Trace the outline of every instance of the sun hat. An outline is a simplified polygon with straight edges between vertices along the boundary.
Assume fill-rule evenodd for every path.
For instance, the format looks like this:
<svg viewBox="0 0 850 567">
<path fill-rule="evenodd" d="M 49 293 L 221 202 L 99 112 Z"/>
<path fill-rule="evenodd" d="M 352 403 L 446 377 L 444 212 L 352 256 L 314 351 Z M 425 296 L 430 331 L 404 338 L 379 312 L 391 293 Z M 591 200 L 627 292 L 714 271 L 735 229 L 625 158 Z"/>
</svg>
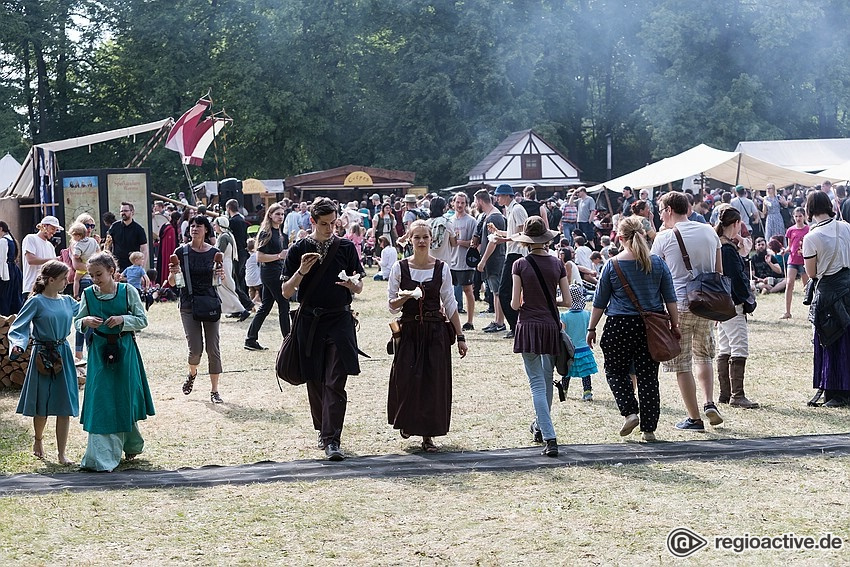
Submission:
<svg viewBox="0 0 850 567">
<path fill-rule="evenodd" d="M 60 231 L 64 230 L 62 226 L 61 226 L 57 217 L 50 215 L 43 217 L 40 223 L 41 226 L 47 225 L 54 226 Z"/>
<path fill-rule="evenodd" d="M 417 203 L 417 199 L 416 195 L 412 194 L 406 194 L 403 200 L 406 203 Z"/>
<path fill-rule="evenodd" d="M 540 216 L 532 216 L 527 219 L 523 233 L 518 235 L 514 235 L 511 239 L 516 242 L 531 244 L 540 244 L 549 243 L 558 236 L 557 232 L 546 229 L 543 220 Z"/>
<path fill-rule="evenodd" d="M 229 229 L 229 220 L 227 216 L 223 215 L 219 215 L 219 216 L 215 218 L 212 222 L 220 227 L 225 229 Z"/>
<path fill-rule="evenodd" d="M 571 310 L 584 310 L 587 299 L 584 286 L 577 283 L 572 283 L 569 287 L 571 302 Z"/>
<path fill-rule="evenodd" d="M 512 196 L 516 193 L 513 187 L 507 184 L 500 184 L 494 192 L 494 195 L 510 195 Z"/>
<path fill-rule="evenodd" d="M 375 193 L 371 195 L 370 200 L 380 200 L 380 195 L 377 193 Z"/>
</svg>

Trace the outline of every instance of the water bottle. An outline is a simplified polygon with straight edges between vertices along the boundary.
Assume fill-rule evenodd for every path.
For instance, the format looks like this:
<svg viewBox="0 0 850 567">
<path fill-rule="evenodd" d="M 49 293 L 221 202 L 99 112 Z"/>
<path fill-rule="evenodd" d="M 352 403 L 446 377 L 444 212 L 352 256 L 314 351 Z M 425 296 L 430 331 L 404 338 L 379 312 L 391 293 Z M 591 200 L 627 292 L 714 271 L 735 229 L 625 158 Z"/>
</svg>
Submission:
<svg viewBox="0 0 850 567">
<path fill-rule="evenodd" d="M 223 255 L 221 252 L 217 252 L 214 257 L 214 263 L 213 284 L 216 288 L 222 285 L 222 277 L 217 272 L 223 267 Z"/>
<path fill-rule="evenodd" d="M 175 275 L 175 287 L 180 288 L 185 286 L 184 276 L 179 270 Z M 179 257 L 175 254 L 170 255 L 170 265 L 179 267 Z"/>
</svg>

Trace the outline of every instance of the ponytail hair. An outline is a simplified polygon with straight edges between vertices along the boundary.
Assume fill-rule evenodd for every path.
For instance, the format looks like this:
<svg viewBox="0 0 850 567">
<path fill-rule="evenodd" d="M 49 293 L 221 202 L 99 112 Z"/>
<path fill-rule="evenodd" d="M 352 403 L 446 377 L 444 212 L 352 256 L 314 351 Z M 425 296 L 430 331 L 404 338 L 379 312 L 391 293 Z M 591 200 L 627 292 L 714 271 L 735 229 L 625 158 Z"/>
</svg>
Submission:
<svg viewBox="0 0 850 567">
<path fill-rule="evenodd" d="M 646 273 L 651 273 L 652 269 L 652 265 L 649 246 L 646 233 L 643 226 L 642 217 L 638 216 L 629 216 L 620 221 L 617 232 L 621 241 L 628 244 L 630 250 L 634 256 L 640 269 Z"/>
<path fill-rule="evenodd" d="M 719 211 L 718 220 L 714 228 L 718 236 L 722 236 L 725 228 L 733 224 L 738 221 L 742 220 L 741 213 L 734 207 L 730 205 L 724 205 Z"/>
<path fill-rule="evenodd" d="M 57 278 L 66 279 L 70 268 L 63 262 L 56 260 L 49 260 L 42 265 L 31 290 L 33 295 L 42 294 L 45 289 L 49 279 L 55 279 Z"/>
</svg>

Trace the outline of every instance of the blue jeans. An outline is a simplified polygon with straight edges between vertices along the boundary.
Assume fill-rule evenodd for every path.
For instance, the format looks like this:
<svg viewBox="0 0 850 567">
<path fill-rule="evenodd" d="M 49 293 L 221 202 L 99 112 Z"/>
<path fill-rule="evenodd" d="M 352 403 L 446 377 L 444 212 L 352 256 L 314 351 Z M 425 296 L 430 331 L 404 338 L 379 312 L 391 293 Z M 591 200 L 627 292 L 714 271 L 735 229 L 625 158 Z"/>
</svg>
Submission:
<svg viewBox="0 0 850 567">
<path fill-rule="evenodd" d="M 554 355 L 546 354 L 522 353 L 523 362 L 528 378 L 537 420 L 537 424 L 541 431 L 544 440 L 556 439 L 556 436 L 550 413 L 553 397 L 553 387 Z"/>
</svg>

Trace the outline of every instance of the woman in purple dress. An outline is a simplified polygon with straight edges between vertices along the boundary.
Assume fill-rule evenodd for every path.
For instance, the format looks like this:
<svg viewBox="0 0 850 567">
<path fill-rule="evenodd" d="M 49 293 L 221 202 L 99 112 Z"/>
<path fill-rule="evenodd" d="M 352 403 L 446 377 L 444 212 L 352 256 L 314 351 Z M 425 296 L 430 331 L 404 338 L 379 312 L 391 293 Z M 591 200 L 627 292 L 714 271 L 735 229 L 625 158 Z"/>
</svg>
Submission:
<svg viewBox="0 0 850 567">
<path fill-rule="evenodd" d="M 526 244 L 529 250 L 528 255 L 515 262 L 512 268 L 513 288 L 511 307 L 519 312 L 514 341 L 514 353 L 521 353 L 530 386 L 536 417 L 530 428 L 536 440 L 545 442 L 543 455 L 554 457 L 558 455 L 558 445 L 550 414 L 553 395 L 553 377 L 555 357 L 559 351 L 561 326 L 557 306 L 570 307 L 569 283 L 564 263 L 548 253 L 548 243 L 559 235 L 553 231 L 547 230 L 541 216 L 531 216 L 526 221 L 523 234 L 513 236 L 512 240 Z M 562 300 L 555 304 L 556 291 L 560 287 Z"/>
</svg>

